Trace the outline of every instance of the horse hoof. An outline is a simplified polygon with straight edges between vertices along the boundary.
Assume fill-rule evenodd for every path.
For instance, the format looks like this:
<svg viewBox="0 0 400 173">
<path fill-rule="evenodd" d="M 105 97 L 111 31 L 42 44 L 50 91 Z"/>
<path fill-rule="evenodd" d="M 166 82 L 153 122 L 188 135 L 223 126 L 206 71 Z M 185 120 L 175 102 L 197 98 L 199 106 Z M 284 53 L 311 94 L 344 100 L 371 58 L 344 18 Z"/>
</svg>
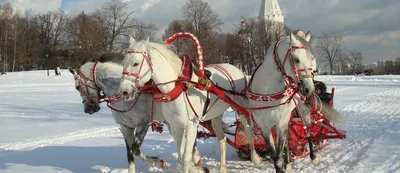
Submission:
<svg viewBox="0 0 400 173">
<path fill-rule="evenodd" d="M 256 158 L 253 158 L 252 161 L 255 166 L 257 166 L 261 165 L 262 161 L 262 158 L 261 157 L 257 155 Z"/>
<path fill-rule="evenodd" d="M 227 173 L 226 169 L 220 169 L 219 173 Z"/>
<path fill-rule="evenodd" d="M 163 160 L 160 160 L 160 168 L 162 168 L 162 169 L 167 167 L 167 162 Z"/>
<path fill-rule="evenodd" d="M 292 173 L 292 168 L 291 164 L 287 164 L 286 169 L 286 173 Z"/>
<path fill-rule="evenodd" d="M 313 159 L 312 160 L 312 164 L 317 165 L 320 163 L 320 160 L 318 156 L 317 156 Z"/>
<path fill-rule="evenodd" d="M 202 167 L 204 173 L 210 173 L 210 170 L 206 167 Z"/>
</svg>

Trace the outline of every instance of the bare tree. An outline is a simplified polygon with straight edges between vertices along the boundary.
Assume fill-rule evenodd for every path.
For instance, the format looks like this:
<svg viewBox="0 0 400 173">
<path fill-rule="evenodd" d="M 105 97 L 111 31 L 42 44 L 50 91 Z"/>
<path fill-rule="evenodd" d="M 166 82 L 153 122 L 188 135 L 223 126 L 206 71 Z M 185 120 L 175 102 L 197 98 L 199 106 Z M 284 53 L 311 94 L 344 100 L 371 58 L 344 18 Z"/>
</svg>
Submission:
<svg viewBox="0 0 400 173">
<path fill-rule="evenodd" d="M 1 16 L 0 21 L 2 26 L 1 29 L 1 40 L 0 44 L 1 46 L 1 51 L 2 49 L 0 56 L 1 54 L 0 60 L 3 62 L 2 67 L 3 70 L 2 71 L 3 74 L 7 72 L 9 68 L 8 68 L 10 64 L 9 64 L 8 60 L 9 50 L 8 52 L 10 38 L 12 33 L 11 30 L 12 30 L 11 26 L 13 13 L 13 9 L 11 4 L 9 3 L 7 3 L 0 7 Z"/>
<path fill-rule="evenodd" d="M 361 52 L 358 52 L 354 50 L 350 52 L 348 57 L 350 66 L 349 65 L 350 69 L 349 69 L 351 73 L 351 74 L 355 74 L 357 72 L 362 70 L 362 64 L 363 56 Z"/>
<path fill-rule="evenodd" d="M 129 33 L 130 29 L 137 27 L 135 23 L 134 14 L 139 10 L 129 11 L 128 8 L 128 2 L 121 0 L 109 0 L 102 9 L 97 11 L 94 15 L 98 16 L 98 20 L 104 27 L 108 31 L 109 35 L 107 42 L 108 51 L 111 52 L 116 49 L 115 44 L 116 40 L 120 38 L 124 38 Z"/>
<path fill-rule="evenodd" d="M 19 14 L 15 13 L 11 4 L 3 4 L 0 8 L 0 70 L 9 71 L 11 66 L 19 67 L 20 66 L 30 70 L 31 68 L 42 69 L 48 69 L 59 65 L 63 67 L 77 65 L 81 58 L 87 58 L 92 55 L 100 53 L 115 52 L 123 42 L 126 36 L 130 34 L 137 38 L 145 38 L 149 37 L 154 40 L 155 30 L 154 25 L 141 22 L 137 22 L 134 16 L 135 11 L 128 11 L 125 0 L 109 0 L 109 2 L 102 8 L 93 13 L 67 17 L 60 11 L 51 11 L 39 14 L 30 14 L 27 12 Z M 12 57 L 9 61 L 7 61 L 7 57 Z"/>
<path fill-rule="evenodd" d="M 211 6 L 206 2 L 203 0 L 189 0 L 182 8 L 183 17 L 188 22 L 186 23 L 192 25 L 191 29 L 192 29 L 193 34 L 200 38 L 204 38 L 208 36 L 215 30 L 218 30 L 219 28 L 223 23 L 218 14 L 212 10 Z"/>
<path fill-rule="evenodd" d="M 151 40 L 149 41 L 154 41 L 156 40 L 155 33 L 157 28 L 156 27 L 154 24 L 148 23 L 142 21 L 138 21 L 140 22 L 137 22 L 138 27 L 133 30 L 132 33 L 133 37 L 138 40 L 144 40 L 148 38 Z"/>
<path fill-rule="evenodd" d="M 37 30 L 37 22 L 38 18 L 37 17 L 33 17 L 29 15 L 28 11 L 25 11 L 24 16 L 22 16 L 18 19 L 20 25 L 19 29 L 18 46 L 19 51 L 18 52 L 20 56 L 19 61 L 20 64 L 23 65 L 24 69 L 28 69 L 30 70 L 35 65 L 39 65 L 39 60 L 40 62 L 39 55 L 39 36 Z M 35 67 L 39 69 L 39 66 Z"/>
<path fill-rule="evenodd" d="M 318 54 L 328 62 L 330 69 L 330 73 L 328 74 L 332 74 L 333 70 L 333 66 L 337 63 L 339 57 L 343 49 L 343 36 L 336 32 L 333 32 L 328 34 L 326 33 L 324 34 L 318 38 L 317 46 L 316 46 Z"/>
<path fill-rule="evenodd" d="M 283 23 L 273 22 L 268 22 L 263 19 L 260 20 L 255 18 L 244 18 L 241 26 L 236 29 L 238 34 L 241 38 L 237 41 L 242 44 L 243 49 L 240 53 L 240 66 L 244 69 L 241 69 L 245 71 L 249 74 L 254 70 L 257 65 L 263 61 L 269 49 L 279 36 L 282 36 L 288 33 L 288 29 L 286 29 Z"/>
<path fill-rule="evenodd" d="M 242 43 L 242 38 L 237 34 L 232 34 L 228 33 L 226 36 L 226 38 L 224 50 L 224 62 L 226 62 L 235 65 L 239 68 L 243 70 L 249 69 L 247 67 L 247 61 L 245 61 L 251 59 L 249 58 L 244 57 L 245 55 L 245 50 L 243 42 Z"/>
<path fill-rule="evenodd" d="M 165 40 L 172 36 L 174 34 L 179 33 L 177 32 L 182 32 L 185 30 L 184 27 L 184 21 L 180 20 L 174 20 L 170 22 L 166 30 L 165 29 L 163 36 L 162 34 L 162 39 Z M 184 40 L 183 40 L 180 39 L 173 42 L 172 45 L 175 50 L 175 51 L 178 55 L 183 53 L 184 51 Z"/>
<path fill-rule="evenodd" d="M 223 23 L 219 15 L 215 12 L 213 10 L 209 4 L 203 0 L 189 0 L 182 8 L 183 17 L 185 22 L 184 23 L 184 30 L 193 33 L 199 40 L 203 47 L 205 58 L 205 64 L 216 63 L 221 61 L 221 56 L 218 52 L 220 48 L 218 47 L 217 40 L 217 33 Z M 186 50 L 188 50 L 188 54 L 192 56 L 196 56 L 195 45 L 188 43 Z"/>
<path fill-rule="evenodd" d="M 57 56 L 57 52 L 62 46 L 60 45 L 63 40 L 63 34 L 64 30 L 63 29 L 65 25 L 65 18 L 63 13 L 58 11 L 51 11 L 44 14 L 37 15 L 36 26 L 36 32 L 38 33 L 39 39 L 40 52 L 40 56 L 44 57 L 44 65 L 48 71 L 49 76 L 49 69 L 52 65 L 54 69 L 58 64 L 55 59 Z"/>
<path fill-rule="evenodd" d="M 95 16 L 87 15 L 83 12 L 75 17 L 69 19 L 67 27 L 67 31 L 69 35 L 69 41 L 72 49 L 79 51 L 84 54 L 88 54 L 88 52 L 102 52 L 106 50 L 107 44 L 104 39 L 109 37 L 107 33 L 103 32 L 102 25 L 97 21 Z"/>
</svg>

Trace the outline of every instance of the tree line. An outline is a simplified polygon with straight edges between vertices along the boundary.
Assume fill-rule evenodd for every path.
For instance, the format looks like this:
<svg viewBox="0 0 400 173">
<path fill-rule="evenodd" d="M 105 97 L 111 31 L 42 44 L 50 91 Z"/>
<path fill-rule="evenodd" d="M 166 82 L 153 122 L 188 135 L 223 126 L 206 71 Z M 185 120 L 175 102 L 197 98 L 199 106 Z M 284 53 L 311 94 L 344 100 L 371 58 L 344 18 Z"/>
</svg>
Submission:
<svg viewBox="0 0 400 173">
<path fill-rule="evenodd" d="M 204 51 L 205 64 L 218 63 L 224 62 L 234 64 L 248 74 L 252 72 L 270 50 L 272 42 L 278 37 L 289 33 L 291 29 L 281 23 L 268 22 L 255 18 L 242 18 L 242 25 L 234 26 L 231 32 L 222 31 L 221 27 L 224 23 L 218 13 L 204 0 L 189 0 L 181 8 L 181 17 L 171 20 L 160 41 L 155 34 L 157 29 L 154 24 L 144 22 L 137 17 L 141 9 L 130 11 L 126 1 L 120 0 L 109 0 L 103 7 L 91 13 L 83 13 L 73 16 L 68 16 L 60 11 L 52 11 L 42 14 L 30 15 L 27 11 L 23 14 L 14 11 L 10 4 L 5 4 L 0 7 L 0 39 L 0 56 L 3 64 L 0 68 L 3 72 L 38 69 L 51 69 L 58 66 L 62 68 L 71 67 L 77 67 L 81 61 L 90 57 L 102 54 L 114 54 L 123 55 L 123 51 L 127 46 L 129 35 L 140 41 L 149 37 L 151 41 L 161 42 L 176 33 L 184 31 L 193 33 L 199 39 Z M 335 65 L 341 64 L 343 73 L 353 73 L 362 70 L 362 54 L 355 50 L 346 50 L 343 44 L 343 36 L 337 33 L 327 33 L 318 37 L 315 51 L 315 55 L 328 64 L 331 73 Z M 189 39 L 181 39 L 174 42 L 170 47 L 179 55 L 187 55 L 195 61 L 197 55 L 194 44 Z"/>
<path fill-rule="evenodd" d="M 93 12 L 89 13 L 83 12 L 74 16 L 68 16 L 61 11 L 51 11 L 41 14 L 37 14 L 33 15 L 28 12 L 14 11 L 11 3 L 6 3 L 0 7 L 0 46 L 1 72 L 42 69 L 52 69 L 58 66 L 63 68 L 70 67 L 76 67 L 82 60 L 98 54 L 116 54 L 121 53 L 126 43 L 126 36 L 129 35 L 139 39 L 147 38 L 147 36 L 154 37 L 155 27 L 152 23 L 146 23 L 137 18 L 140 9 L 131 11 L 127 8 L 127 2 L 120 0 L 109 0 L 103 7 Z"/>
<path fill-rule="evenodd" d="M 340 33 L 334 32 L 329 33 L 325 33 L 320 36 L 316 45 L 316 53 L 326 65 L 327 69 L 326 74 L 333 74 L 334 67 L 335 65 L 340 67 L 340 72 L 335 74 L 341 74 L 350 75 L 359 74 L 367 71 L 372 72 L 368 75 L 396 74 L 400 74 L 400 56 L 396 59 L 387 61 L 381 61 L 381 63 L 376 65 L 372 67 L 364 66 L 362 62 L 364 58 L 361 52 L 354 50 L 350 50 L 345 47 L 343 43 L 343 37 Z"/>
</svg>

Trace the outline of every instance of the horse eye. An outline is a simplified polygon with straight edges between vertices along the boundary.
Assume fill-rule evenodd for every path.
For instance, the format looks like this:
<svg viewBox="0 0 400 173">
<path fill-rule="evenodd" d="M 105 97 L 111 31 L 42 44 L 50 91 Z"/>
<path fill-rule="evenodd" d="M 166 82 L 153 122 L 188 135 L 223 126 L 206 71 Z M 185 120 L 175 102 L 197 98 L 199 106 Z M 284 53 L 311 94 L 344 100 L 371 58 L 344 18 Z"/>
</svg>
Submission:
<svg viewBox="0 0 400 173">
<path fill-rule="evenodd" d="M 78 90 L 80 90 L 80 86 L 78 86 L 80 85 L 76 86 L 76 90 L 80 91 Z"/>
<path fill-rule="evenodd" d="M 136 62 L 136 63 L 133 64 L 133 66 L 138 66 L 140 64 Z"/>
<path fill-rule="evenodd" d="M 297 64 L 298 63 L 301 61 L 297 58 L 294 58 L 294 60 Z"/>
</svg>

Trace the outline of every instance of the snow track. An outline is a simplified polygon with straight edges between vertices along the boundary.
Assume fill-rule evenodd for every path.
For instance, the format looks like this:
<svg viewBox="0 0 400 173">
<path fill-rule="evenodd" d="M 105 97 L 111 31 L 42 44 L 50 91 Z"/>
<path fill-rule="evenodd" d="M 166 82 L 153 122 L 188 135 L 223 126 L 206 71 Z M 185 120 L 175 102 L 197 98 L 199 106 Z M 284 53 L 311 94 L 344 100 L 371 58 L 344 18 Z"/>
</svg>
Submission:
<svg viewBox="0 0 400 173">
<path fill-rule="evenodd" d="M 343 140 L 331 140 L 331 145 L 319 153 L 321 157 L 321 164 L 317 166 L 307 165 L 300 165 L 300 172 L 355 172 L 398 172 L 400 164 L 397 160 L 399 160 L 400 146 L 398 145 L 400 142 L 399 134 L 400 130 L 400 109 L 397 102 L 391 98 L 400 98 L 400 89 L 397 88 L 393 89 L 381 89 L 384 91 L 369 93 L 364 93 L 363 90 L 357 90 L 358 96 L 355 97 L 335 98 L 335 104 L 340 105 L 340 101 L 346 103 L 349 99 L 353 103 L 345 105 L 343 109 L 339 109 L 345 117 L 345 123 L 336 125 L 338 127 L 347 130 L 347 138 Z"/>
<path fill-rule="evenodd" d="M 83 130 L 75 132 L 48 137 L 39 137 L 35 139 L 30 139 L 20 142 L 15 143 L 11 143 L 0 145 L 0 149 L 7 150 L 27 151 L 32 150 L 36 148 L 47 146 L 50 146 L 62 144 L 74 142 L 81 140 L 88 140 L 91 138 L 104 138 L 121 135 L 119 130 L 116 126 L 112 126 L 110 127 L 96 128 Z"/>
</svg>

